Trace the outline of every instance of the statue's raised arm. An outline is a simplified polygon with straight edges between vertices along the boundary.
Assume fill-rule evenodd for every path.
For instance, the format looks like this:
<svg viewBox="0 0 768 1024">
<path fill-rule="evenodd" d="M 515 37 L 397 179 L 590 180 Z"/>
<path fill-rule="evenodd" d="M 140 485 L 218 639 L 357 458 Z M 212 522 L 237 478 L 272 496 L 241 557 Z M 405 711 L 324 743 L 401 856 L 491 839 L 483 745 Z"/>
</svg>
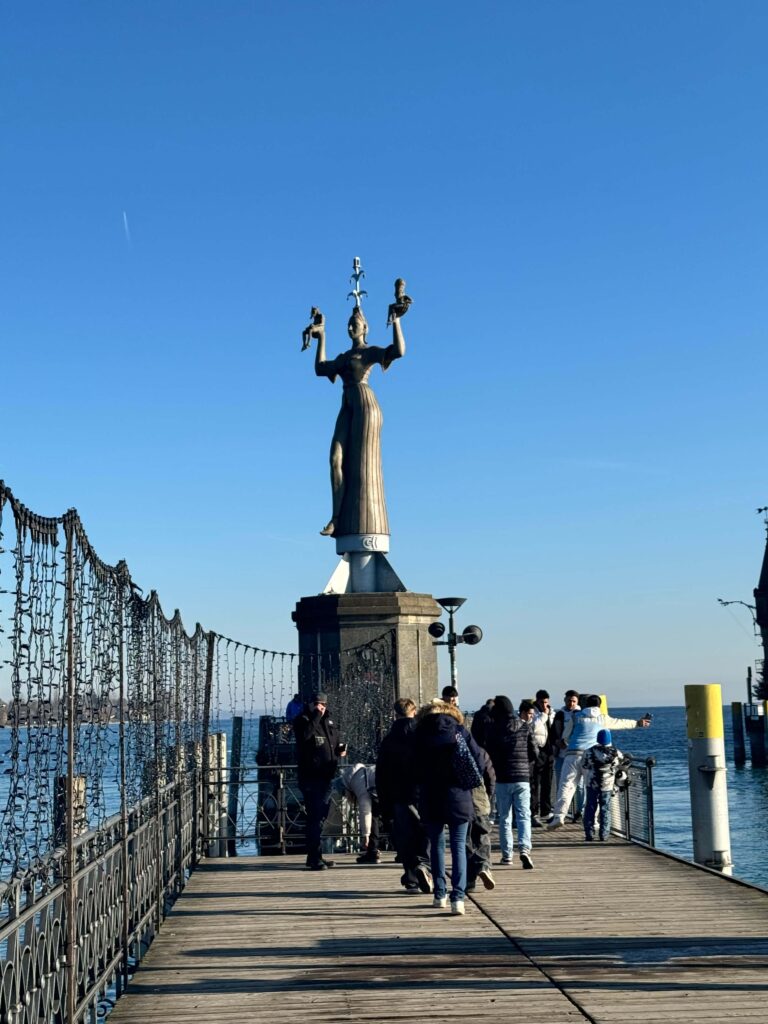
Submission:
<svg viewBox="0 0 768 1024">
<path fill-rule="evenodd" d="M 405 293 L 405 282 L 399 278 L 395 283 L 395 302 L 389 305 L 388 323 L 392 328 L 392 342 L 384 347 L 367 345 L 368 324 L 361 306 L 360 280 L 364 274 L 356 257 L 353 274 L 355 306 L 348 321 L 348 333 L 352 343 L 348 350 L 329 360 L 326 355 L 325 321 L 322 313 L 314 306 L 311 312 L 312 321 L 303 332 L 303 349 L 309 348 L 313 337 L 317 342 L 314 372 L 333 381 L 340 376 L 343 384 L 342 401 L 331 444 L 330 458 L 333 505 L 331 519 L 320 533 L 337 538 L 337 549 L 343 550 L 342 538 L 371 538 L 369 543 L 382 545 L 378 550 L 388 550 L 389 531 L 381 466 L 381 430 L 383 418 L 375 396 L 368 383 L 372 367 L 378 363 L 385 371 L 392 362 L 405 354 L 405 343 L 400 320 L 413 301 Z"/>
</svg>

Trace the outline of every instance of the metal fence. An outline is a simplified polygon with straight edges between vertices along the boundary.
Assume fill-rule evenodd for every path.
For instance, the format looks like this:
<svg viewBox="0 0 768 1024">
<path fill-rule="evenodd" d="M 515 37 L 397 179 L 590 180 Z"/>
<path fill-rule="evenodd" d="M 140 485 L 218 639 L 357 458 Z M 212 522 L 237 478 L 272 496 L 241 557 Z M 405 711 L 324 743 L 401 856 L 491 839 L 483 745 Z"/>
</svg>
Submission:
<svg viewBox="0 0 768 1024">
<path fill-rule="evenodd" d="M 231 856 L 239 853 L 283 854 L 303 852 L 305 821 L 304 809 L 294 764 L 285 764 L 239 767 L 221 765 L 210 770 L 210 806 L 204 827 L 204 840 L 209 856 Z M 627 766 L 628 784 L 617 790 L 612 799 L 612 833 L 623 838 L 655 846 L 653 803 L 653 757 L 645 761 Z M 323 834 L 330 851 L 358 852 L 364 848 L 354 801 L 346 798 L 344 788 L 337 777 L 332 790 L 331 807 Z M 383 847 L 387 843 L 385 822 L 380 834 Z"/>
<path fill-rule="evenodd" d="M 219 767 L 210 770 L 208 813 L 203 828 L 203 842 L 208 856 L 232 856 L 238 853 L 250 854 L 279 855 L 305 852 L 305 812 L 295 765 L 266 765 L 241 768 Z M 338 778 L 331 791 L 331 804 L 322 834 L 329 852 L 360 852 L 364 847 L 355 803 L 346 797 Z M 380 843 L 386 848 L 387 837 L 379 832 Z"/>
<path fill-rule="evenodd" d="M 0 990 L 0 1020 L 20 1024 L 82 1020 L 92 1022 L 102 1017 L 122 991 L 193 868 L 199 851 L 200 831 L 195 822 L 195 811 L 200 805 L 199 789 L 174 783 L 160 788 L 158 805 L 155 796 L 147 798 L 130 811 L 127 822 L 121 813 L 78 838 L 73 845 L 73 874 L 69 876 L 67 850 L 57 851 L 35 875 L 28 874 L 6 886 L 0 899 L 0 953 L 2 960 L 2 986 Z M 75 935 L 74 958 L 69 956 L 71 933 Z"/>
<path fill-rule="evenodd" d="M 628 784 L 620 788 L 613 796 L 611 804 L 612 818 L 612 833 L 632 841 L 636 841 L 655 847 L 654 815 L 653 810 L 653 768 L 655 764 L 654 758 L 647 758 L 644 762 L 630 764 L 627 768 Z"/>
</svg>

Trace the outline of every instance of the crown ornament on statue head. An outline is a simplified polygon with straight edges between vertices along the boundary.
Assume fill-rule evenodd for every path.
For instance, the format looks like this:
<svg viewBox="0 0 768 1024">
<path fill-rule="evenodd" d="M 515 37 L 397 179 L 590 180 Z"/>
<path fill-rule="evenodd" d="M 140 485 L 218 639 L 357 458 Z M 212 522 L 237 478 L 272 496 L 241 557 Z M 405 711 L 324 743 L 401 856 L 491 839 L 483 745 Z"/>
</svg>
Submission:
<svg viewBox="0 0 768 1024">
<path fill-rule="evenodd" d="M 365 273 L 361 266 L 360 258 L 356 256 L 353 260 L 353 272 L 350 278 L 350 282 L 354 284 L 353 290 L 349 292 L 347 298 L 354 298 L 356 308 L 362 308 L 361 300 L 363 296 L 367 297 L 368 293 L 360 288 L 360 280 L 365 277 Z"/>
</svg>

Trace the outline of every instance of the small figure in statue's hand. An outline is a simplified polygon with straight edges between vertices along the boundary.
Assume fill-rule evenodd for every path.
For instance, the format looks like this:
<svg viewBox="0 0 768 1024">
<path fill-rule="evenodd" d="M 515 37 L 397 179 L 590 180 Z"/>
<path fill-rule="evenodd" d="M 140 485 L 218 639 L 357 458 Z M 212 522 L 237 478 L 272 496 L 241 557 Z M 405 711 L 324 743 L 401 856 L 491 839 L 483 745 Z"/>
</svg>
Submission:
<svg viewBox="0 0 768 1024">
<path fill-rule="evenodd" d="M 389 305 L 387 325 L 390 326 L 395 320 L 400 318 L 405 315 L 413 301 L 405 292 L 406 283 L 404 279 L 398 278 L 395 282 L 395 302 Z"/>
<path fill-rule="evenodd" d="M 317 307 L 312 307 L 310 312 L 311 320 L 310 324 L 306 327 L 302 333 L 302 347 L 301 351 L 305 351 L 310 347 L 312 338 L 319 338 L 323 332 L 324 326 L 324 316 Z"/>
</svg>

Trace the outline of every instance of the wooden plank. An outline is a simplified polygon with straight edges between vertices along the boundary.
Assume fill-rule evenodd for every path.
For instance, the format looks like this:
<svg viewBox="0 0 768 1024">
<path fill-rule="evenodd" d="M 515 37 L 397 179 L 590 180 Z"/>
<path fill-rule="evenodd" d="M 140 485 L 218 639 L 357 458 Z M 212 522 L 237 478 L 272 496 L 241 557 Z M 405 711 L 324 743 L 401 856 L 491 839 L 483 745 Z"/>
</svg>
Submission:
<svg viewBox="0 0 768 1024">
<path fill-rule="evenodd" d="M 586 844 L 574 825 L 552 833 L 536 833 L 535 871 L 496 867 L 497 888 L 475 892 L 464 919 L 431 907 L 431 897 L 407 895 L 399 886 L 400 867 L 391 862 L 363 867 L 344 855 L 331 872 L 306 872 L 301 857 L 253 858 L 206 862 L 194 875 L 110 1019 L 112 1024 L 140 1020 L 149 1024 L 185 1024 L 203 1017 L 228 1023 L 256 1015 L 275 1024 L 295 1024 L 310 1015 L 314 1022 L 493 1022 L 514 1019 L 531 1024 L 576 1024 L 583 1021 L 630 1024 L 768 1020 L 768 896 L 620 841 Z"/>
</svg>

